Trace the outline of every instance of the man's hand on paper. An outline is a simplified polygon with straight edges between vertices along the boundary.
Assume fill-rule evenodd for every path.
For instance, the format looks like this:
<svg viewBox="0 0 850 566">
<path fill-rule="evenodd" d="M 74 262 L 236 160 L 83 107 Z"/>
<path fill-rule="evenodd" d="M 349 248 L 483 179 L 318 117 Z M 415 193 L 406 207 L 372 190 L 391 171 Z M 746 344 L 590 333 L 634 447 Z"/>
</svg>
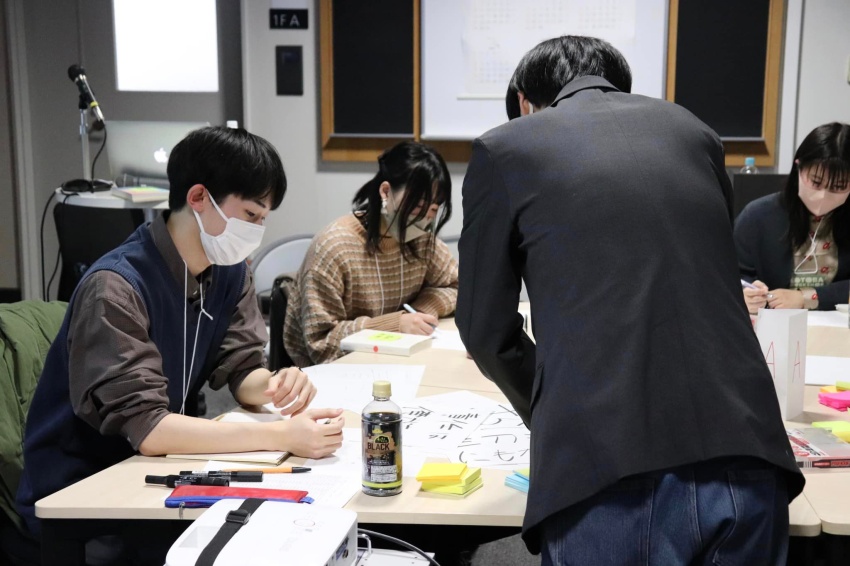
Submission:
<svg viewBox="0 0 850 566">
<path fill-rule="evenodd" d="M 284 432 L 285 437 L 281 443 L 282 448 L 298 456 L 317 459 L 328 456 L 341 447 L 343 438 L 342 431 L 345 422 L 342 409 L 310 409 L 289 419 L 269 424 Z"/>
<path fill-rule="evenodd" d="M 305 410 L 316 395 L 317 390 L 305 373 L 295 366 L 274 372 L 269 378 L 267 387 L 264 393 L 271 401 L 275 407 L 281 409 L 281 415 L 298 415 Z"/>
</svg>

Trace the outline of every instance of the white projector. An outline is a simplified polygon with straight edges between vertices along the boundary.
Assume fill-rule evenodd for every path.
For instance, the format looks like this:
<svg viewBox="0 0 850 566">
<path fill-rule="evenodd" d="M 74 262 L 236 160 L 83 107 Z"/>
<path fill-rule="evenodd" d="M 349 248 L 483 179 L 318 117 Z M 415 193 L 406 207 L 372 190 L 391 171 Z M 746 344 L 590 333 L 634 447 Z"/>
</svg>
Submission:
<svg viewBox="0 0 850 566">
<path fill-rule="evenodd" d="M 285 502 L 264 501 L 223 547 L 214 562 L 215 566 L 243 566 L 248 563 L 254 566 L 354 566 L 357 556 L 357 513 L 343 509 Z M 195 566 L 200 554 L 227 521 L 229 512 L 238 510 L 244 499 L 228 499 L 217 502 L 199 517 L 174 543 L 167 554 L 166 566 Z"/>
</svg>

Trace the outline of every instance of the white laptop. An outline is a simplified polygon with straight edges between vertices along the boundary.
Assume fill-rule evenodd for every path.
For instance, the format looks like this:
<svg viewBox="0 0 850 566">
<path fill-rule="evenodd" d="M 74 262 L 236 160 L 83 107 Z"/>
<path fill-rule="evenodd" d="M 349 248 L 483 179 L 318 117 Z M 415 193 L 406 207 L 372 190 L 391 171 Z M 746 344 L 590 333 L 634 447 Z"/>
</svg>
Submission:
<svg viewBox="0 0 850 566">
<path fill-rule="evenodd" d="M 123 121 L 122 121 L 106 121 L 107 149 L 112 177 L 120 185 L 152 184 L 167 187 L 167 164 L 172 148 L 190 132 L 196 129 L 209 126 L 206 122 Z"/>
</svg>

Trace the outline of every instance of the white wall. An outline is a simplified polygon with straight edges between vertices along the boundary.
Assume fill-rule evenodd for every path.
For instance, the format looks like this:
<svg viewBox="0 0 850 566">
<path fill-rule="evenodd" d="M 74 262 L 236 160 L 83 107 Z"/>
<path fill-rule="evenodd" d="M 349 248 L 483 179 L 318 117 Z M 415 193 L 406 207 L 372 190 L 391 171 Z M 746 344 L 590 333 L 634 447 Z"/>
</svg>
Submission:
<svg viewBox="0 0 850 566">
<path fill-rule="evenodd" d="M 317 2 L 310 5 L 308 30 L 269 30 L 269 3 L 252 0 L 242 0 L 242 40 L 245 126 L 251 131 L 266 138 L 276 146 L 281 155 L 287 175 L 289 189 L 281 207 L 269 216 L 264 242 L 268 243 L 287 235 L 302 233 L 314 233 L 337 217 L 350 211 L 350 203 L 356 191 L 376 173 L 377 163 L 326 163 L 321 161 L 319 150 L 320 125 L 319 120 L 318 31 Z M 303 46 L 304 96 L 276 96 L 274 56 L 276 45 L 299 45 Z M 442 235 L 459 235 L 462 224 L 460 190 L 466 164 L 449 164 L 452 175 L 454 216 L 443 229 Z"/>
<path fill-rule="evenodd" d="M 805 4 L 803 15 L 803 29 L 797 115 L 797 143 L 799 144 L 812 129 L 824 123 L 835 121 L 850 123 L 850 85 L 848 81 L 848 61 L 850 57 L 850 0 L 807 0 Z"/>
</svg>

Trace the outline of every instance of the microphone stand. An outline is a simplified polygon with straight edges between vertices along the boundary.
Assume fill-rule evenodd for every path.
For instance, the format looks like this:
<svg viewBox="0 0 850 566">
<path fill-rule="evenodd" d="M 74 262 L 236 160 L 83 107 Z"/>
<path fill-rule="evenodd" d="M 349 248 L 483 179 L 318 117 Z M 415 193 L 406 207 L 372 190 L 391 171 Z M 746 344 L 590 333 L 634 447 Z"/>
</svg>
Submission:
<svg viewBox="0 0 850 566">
<path fill-rule="evenodd" d="M 88 134 L 90 130 L 88 125 L 87 116 L 89 105 L 81 93 L 79 101 L 80 117 L 80 137 L 82 149 L 83 178 L 92 181 L 91 175 L 90 150 Z"/>
</svg>

